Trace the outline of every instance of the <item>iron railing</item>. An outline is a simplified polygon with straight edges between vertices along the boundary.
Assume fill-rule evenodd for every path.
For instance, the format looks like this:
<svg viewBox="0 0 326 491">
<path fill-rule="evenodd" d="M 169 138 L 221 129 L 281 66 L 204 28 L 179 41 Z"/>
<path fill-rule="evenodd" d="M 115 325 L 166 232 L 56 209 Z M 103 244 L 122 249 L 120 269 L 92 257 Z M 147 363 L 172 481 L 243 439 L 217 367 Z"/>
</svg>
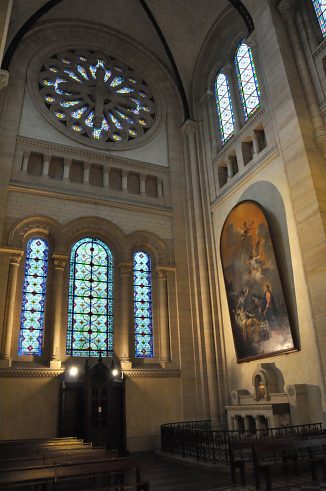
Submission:
<svg viewBox="0 0 326 491">
<path fill-rule="evenodd" d="M 304 425 L 299 425 L 286 427 L 240 431 L 224 431 L 212 430 L 210 421 L 207 420 L 203 421 L 193 421 L 163 424 L 161 427 L 161 450 L 168 453 L 180 455 L 184 458 L 189 457 L 200 461 L 216 463 L 218 462 L 225 463 L 229 463 L 229 442 L 236 441 L 264 439 L 283 439 L 302 436 L 308 438 L 323 433 L 322 423 L 315 423 Z"/>
</svg>

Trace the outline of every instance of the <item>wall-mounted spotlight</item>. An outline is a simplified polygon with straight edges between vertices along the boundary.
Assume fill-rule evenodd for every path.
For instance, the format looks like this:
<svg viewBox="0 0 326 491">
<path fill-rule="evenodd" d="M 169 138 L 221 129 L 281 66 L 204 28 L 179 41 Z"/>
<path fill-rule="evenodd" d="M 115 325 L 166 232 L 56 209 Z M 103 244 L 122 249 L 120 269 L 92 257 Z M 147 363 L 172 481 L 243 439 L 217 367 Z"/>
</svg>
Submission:
<svg viewBox="0 0 326 491">
<path fill-rule="evenodd" d="M 119 370 L 117 368 L 113 368 L 112 371 L 112 375 L 115 377 L 117 377 L 119 373 Z"/>
<path fill-rule="evenodd" d="M 79 372 L 78 367 L 74 366 L 71 366 L 69 369 L 69 375 L 73 377 L 76 377 L 77 376 Z"/>
</svg>

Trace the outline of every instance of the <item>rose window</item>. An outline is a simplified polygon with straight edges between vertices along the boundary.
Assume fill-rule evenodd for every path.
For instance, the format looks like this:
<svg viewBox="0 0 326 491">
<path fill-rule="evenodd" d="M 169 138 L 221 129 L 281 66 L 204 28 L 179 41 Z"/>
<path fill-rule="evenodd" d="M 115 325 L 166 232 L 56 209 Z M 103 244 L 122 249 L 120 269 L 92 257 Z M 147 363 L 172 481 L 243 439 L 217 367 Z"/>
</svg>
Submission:
<svg viewBox="0 0 326 491">
<path fill-rule="evenodd" d="M 44 64 L 39 77 L 40 93 L 44 102 L 56 120 L 73 131 L 75 135 L 80 135 L 93 141 L 112 142 L 122 143 L 134 140 L 144 134 L 153 125 L 155 114 L 155 104 L 147 84 L 130 67 L 109 56 L 96 52 L 75 50 L 62 52 L 49 58 Z"/>
</svg>

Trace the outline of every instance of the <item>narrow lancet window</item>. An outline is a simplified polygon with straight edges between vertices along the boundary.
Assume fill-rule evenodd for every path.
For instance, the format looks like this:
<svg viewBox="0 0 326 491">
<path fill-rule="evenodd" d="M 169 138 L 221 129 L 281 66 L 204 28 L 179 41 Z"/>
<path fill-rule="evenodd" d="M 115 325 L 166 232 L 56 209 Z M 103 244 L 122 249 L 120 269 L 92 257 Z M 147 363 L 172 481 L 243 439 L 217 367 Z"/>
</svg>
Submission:
<svg viewBox="0 0 326 491">
<path fill-rule="evenodd" d="M 313 3 L 314 7 L 323 37 L 325 37 L 326 35 L 326 0 L 313 0 Z"/>
<path fill-rule="evenodd" d="M 103 357 L 113 356 L 113 258 L 110 249 L 99 239 L 86 237 L 76 242 L 72 248 L 70 260 L 70 272 L 68 306 L 67 354 L 73 356 L 98 357 L 101 353 Z"/>
<path fill-rule="evenodd" d="M 227 77 L 220 71 L 216 78 L 215 83 L 215 96 L 217 112 L 218 117 L 221 142 L 223 144 L 233 135 L 234 129 L 234 118 L 231 99 L 229 86 Z"/>
<path fill-rule="evenodd" d="M 42 238 L 37 238 L 33 237 L 28 241 L 26 249 L 26 258 L 24 275 L 22 305 L 20 324 L 20 330 L 18 355 L 42 355 L 43 336 L 45 317 L 45 308 L 46 290 L 48 267 L 48 244 L 46 240 Z"/>
<path fill-rule="evenodd" d="M 152 305 L 152 291 L 151 268 L 151 258 L 145 251 L 136 251 L 133 257 L 134 261 L 134 318 L 135 340 L 135 358 L 150 358 L 154 357 L 153 346 Z"/>
<path fill-rule="evenodd" d="M 241 42 L 237 49 L 235 57 L 235 64 L 241 97 L 241 101 L 244 113 L 245 120 L 259 107 L 260 101 L 260 91 L 251 49 L 245 42 Z"/>
</svg>

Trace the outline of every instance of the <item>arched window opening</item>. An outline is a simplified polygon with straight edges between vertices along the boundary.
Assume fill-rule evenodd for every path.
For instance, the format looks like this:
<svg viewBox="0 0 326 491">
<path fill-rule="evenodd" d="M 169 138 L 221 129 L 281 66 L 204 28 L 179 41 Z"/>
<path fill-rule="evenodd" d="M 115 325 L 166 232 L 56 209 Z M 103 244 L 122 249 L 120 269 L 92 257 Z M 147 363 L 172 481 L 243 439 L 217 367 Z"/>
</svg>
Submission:
<svg viewBox="0 0 326 491">
<path fill-rule="evenodd" d="M 133 269 L 134 279 L 134 318 L 135 340 L 135 358 L 150 358 L 154 357 L 153 344 L 152 305 L 152 290 L 151 267 L 151 258 L 145 251 L 136 251 L 133 257 L 134 271 Z"/>
<path fill-rule="evenodd" d="M 45 316 L 45 308 L 46 290 L 48 267 L 48 256 L 49 248 L 46 240 L 35 236 L 28 241 L 26 249 L 26 260 L 25 264 L 23 288 L 22 306 L 20 322 L 20 331 L 18 353 L 20 356 L 25 355 L 42 355 L 43 336 Z"/>
<path fill-rule="evenodd" d="M 313 0 L 313 4 L 322 33 L 323 37 L 325 37 L 326 35 L 326 0 Z"/>
<path fill-rule="evenodd" d="M 234 131 L 234 117 L 232 105 L 228 80 L 224 73 L 219 72 L 216 78 L 215 83 L 215 96 L 218 119 L 219 123 L 219 127 L 221 139 L 223 145 L 232 135 Z"/>
<path fill-rule="evenodd" d="M 113 356 L 113 258 L 110 249 L 99 239 L 86 237 L 75 243 L 72 248 L 70 260 L 70 270 L 68 306 L 67 354 L 73 356 L 99 357 L 100 353 L 104 357 Z"/>
<path fill-rule="evenodd" d="M 259 107 L 260 101 L 260 91 L 251 49 L 245 42 L 241 42 L 237 49 L 235 57 L 235 64 L 242 104 L 245 120 Z"/>
</svg>

